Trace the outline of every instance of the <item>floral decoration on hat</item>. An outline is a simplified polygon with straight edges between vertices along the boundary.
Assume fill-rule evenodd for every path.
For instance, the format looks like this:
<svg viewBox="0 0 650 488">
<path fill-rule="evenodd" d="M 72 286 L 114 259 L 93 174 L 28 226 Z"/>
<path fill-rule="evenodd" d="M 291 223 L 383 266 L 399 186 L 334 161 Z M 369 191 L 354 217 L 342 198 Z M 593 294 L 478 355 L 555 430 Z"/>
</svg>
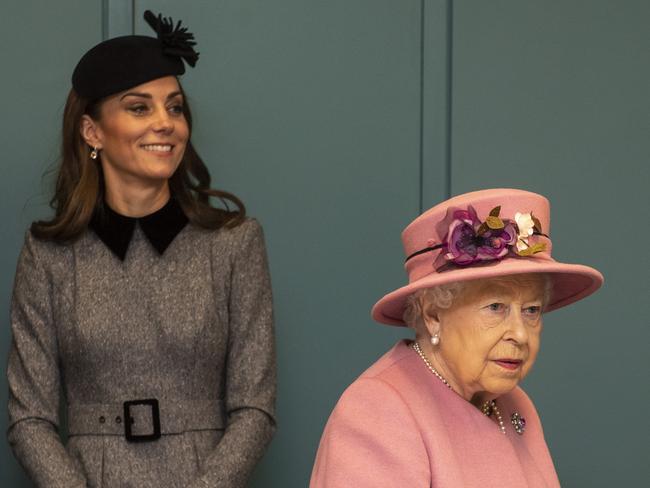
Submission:
<svg viewBox="0 0 650 488">
<path fill-rule="evenodd" d="M 527 257 L 546 250 L 546 244 L 542 242 L 533 242 L 531 237 L 535 235 L 543 235 L 540 221 L 530 212 L 526 213 L 516 212 L 514 220 L 500 217 L 501 206 L 494 207 L 490 212 L 485 221 L 481 222 L 473 206 L 469 206 L 465 209 L 452 208 L 448 209 L 446 217 L 436 227 L 438 235 L 443 235 L 442 242 L 435 244 L 429 240 L 428 247 L 410 255 L 407 260 L 425 252 L 442 249 L 434 263 L 434 267 L 440 268 L 450 263 L 461 266 L 465 266 L 481 262 L 499 260 L 509 256 L 516 256 Z"/>
<path fill-rule="evenodd" d="M 157 16 L 149 10 L 144 12 L 144 19 L 156 33 L 163 46 L 163 52 L 167 55 L 181 57 L 192 67 L 194 67 L 199 57 L 199 53 L 194 50 L 195 43 L 193 34 L 187 31 L 187 27 L 181 27 L 181 20 L 175 26 L 171 17 L 164 17 L 160 14 Z"/>
</svg>

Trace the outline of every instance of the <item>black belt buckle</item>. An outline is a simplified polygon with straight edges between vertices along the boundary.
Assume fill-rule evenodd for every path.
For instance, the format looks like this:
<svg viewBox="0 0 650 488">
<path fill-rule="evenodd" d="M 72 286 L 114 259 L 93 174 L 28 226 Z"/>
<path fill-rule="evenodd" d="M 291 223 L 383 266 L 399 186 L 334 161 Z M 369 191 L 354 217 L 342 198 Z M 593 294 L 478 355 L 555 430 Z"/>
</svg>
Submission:
<svg viewBox="0 0 650 488">
<path fill-rule="evenodd" d="M 126 440 L 129 442 L 143 442 L 156 440 L 161 437 L 160 419 L 159 408 L 159 404 L 157 399 L 145 399 L 141 400 L 124 401 L 123 405 L 124 409 L 124 427 Z M 130 407 L 135 406 L 136 405 L 149 405 L 151 408 L 151 412 L 153 428 L 153 434 L 143 434 L 145 435 L 132 434 L 132 419 L 130 415 Z"/>
</svg>

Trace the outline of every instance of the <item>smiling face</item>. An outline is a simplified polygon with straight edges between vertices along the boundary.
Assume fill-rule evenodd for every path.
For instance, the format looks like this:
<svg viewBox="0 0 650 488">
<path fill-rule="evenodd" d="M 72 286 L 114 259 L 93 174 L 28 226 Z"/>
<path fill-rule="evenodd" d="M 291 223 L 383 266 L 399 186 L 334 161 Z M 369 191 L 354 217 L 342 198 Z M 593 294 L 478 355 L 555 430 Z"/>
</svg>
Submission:
<svg viewBox="0 0 650 488">
<path fill-rule="evenodd" d="M 535 361 L 539 350 L 542 327 L 542 310 L 544 291 L 544 279 L 539 275 L 516 276 L 469 282 L 448 309 L 430 310 L 425 306 L 424 321 L 430 334 L 437 332 L 440 337 L 440 344 L 430 349 L 431 360 L 459 394 L 468 400 L 484 394 L 495 396 L 509 392 L 527 375 Z"/>
<path fill-rule="evenodd" d="M 189 138 L 189 128 L 183 112 L 183 98 L 180 87 L 175 77 L 170 76 L 154 80 L 109 97 L 101 104 L 97 121 L 84 115 L 81 129 L 83 137 L 89 145 L 98 148 L 107 187 L 111 186 L 138 187 L 165 184 L 179 166 Z"/>
</svg>

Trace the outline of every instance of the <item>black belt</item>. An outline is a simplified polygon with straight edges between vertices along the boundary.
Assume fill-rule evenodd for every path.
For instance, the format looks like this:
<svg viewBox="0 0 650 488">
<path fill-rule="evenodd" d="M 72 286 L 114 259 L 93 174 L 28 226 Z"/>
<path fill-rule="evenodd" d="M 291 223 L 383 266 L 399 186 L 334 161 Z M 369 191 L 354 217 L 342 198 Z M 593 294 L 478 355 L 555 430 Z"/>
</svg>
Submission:
<svg viewBox="0 0 650 488">
<path fill-rule="evenodd" d="M 194 430 L 219 430 L 225 428 L 225 418 L 223 402 L 219 400 L 169 400 L 143 399 L 107 404 L 75 404 L 67 406 L 69 436 L 80 435 L 113 435 L 124 436 L 128 442 L 153 441 L 166 434 L 177 434 Z"/>
</svg>

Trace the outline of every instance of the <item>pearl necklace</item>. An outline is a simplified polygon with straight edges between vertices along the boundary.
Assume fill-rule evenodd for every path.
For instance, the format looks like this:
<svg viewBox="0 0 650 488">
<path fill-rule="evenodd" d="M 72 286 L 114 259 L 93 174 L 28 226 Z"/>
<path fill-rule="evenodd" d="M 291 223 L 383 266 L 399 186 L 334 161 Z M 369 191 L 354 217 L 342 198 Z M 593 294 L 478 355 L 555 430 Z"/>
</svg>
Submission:
<svg viewBox="0 0 650 488">
<path fill-rule="evenodd" d="M 415 350 L 431 372 L 445 384 L 448 388 L 453 390 L 451 386 L 447 381 L 431 364 L 425 356 L 419 345 L 417 341 L 413 341 L 412 348 Z"/>
<path fill-rule="evenodd" d="M 481 408 L 482 413 L 488 417 L 490 417 L 493 413 L 495 414 L 500 431 L 505 435 L 506 433 L 506 429 L 500 412 L 496 404 L 496 400 L 488 400 L 484 402 Z"/>
<path fill-rule="evenodd" d="M 488 400 L 482 405 L 481 410 L 483 414 L 489 417 L 494 413 L 496 417 L 499 428 L 502 434 L 506 435 L 506 430 L 502 416 L 496 404 L 496 400 Z M 447 381 L 431 364 L 425 356 L 417 341 L 413 341 L 412 347 L 417 353 L 432 373 L 446 385 L 449 389 L 453 390 L 451 386 Z M 515 428 L 519 434 L 523 433 L 523 427 L 520 432 L 516 425 Z M 514 414 L 513 416 L 513 426 L 515 423 Z"/>
</svg>

